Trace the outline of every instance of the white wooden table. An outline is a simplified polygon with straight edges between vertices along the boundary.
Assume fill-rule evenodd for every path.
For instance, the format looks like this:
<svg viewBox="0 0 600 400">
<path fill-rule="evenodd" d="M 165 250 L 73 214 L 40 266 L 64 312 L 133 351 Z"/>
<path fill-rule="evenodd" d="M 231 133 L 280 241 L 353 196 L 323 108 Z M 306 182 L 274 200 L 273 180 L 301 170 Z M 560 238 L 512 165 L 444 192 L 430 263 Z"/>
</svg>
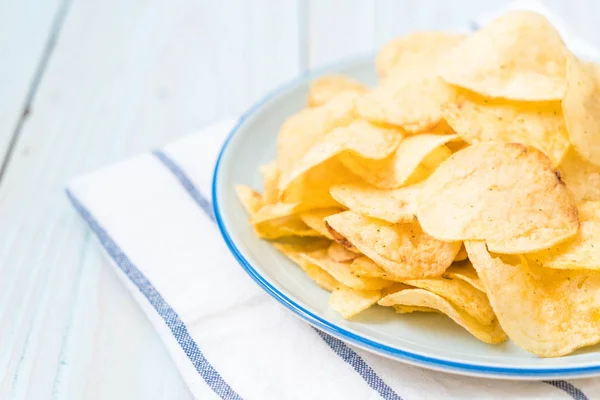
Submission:
<svg viewBox="0 0 600 400">
<path fill-rule="evenodd" d="M 417 29 L 451 28 L 467 24 L 468 17 L 496 7 L 504 1 L 478 0 L 279 1 L 261 0 L 0 0 L 0 399 L 62 399 L 85 398 L 118 399 L 185 399 L 191 396 L 152 327 L 102 257 L 98 247 L 65 198 L 63 185 L 70 177 L 163 144 L 214 121 L 239 114 L 269 90 L 311 68 L 357 53 L 369 52 L 394 36 Z M 593 0 L 548 1 L 578 34 L 599 46 L 600 2 Z"/>
</svg>

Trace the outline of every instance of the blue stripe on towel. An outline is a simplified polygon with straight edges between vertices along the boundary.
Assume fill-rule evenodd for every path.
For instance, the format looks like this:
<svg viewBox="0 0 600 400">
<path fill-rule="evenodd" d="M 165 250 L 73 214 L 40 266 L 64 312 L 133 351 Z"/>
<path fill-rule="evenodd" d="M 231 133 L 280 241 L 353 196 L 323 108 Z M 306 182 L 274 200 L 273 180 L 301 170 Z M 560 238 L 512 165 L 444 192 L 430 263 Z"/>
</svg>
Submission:
<svg viewBox="0 0 600 400">
<path fill-rule="evenodd" d="M 313 327 L 313 328 L 331 349 L 357 372 L 370 387 L 376 391 L 386 400 L 403 400 L 400 396 L 376 374 L 376 373 L 358 354 L 342 341 L 332 336 Z M 202 195 L 185 173 L 173 160 L 162 151 L 156 150 L 153 153 L 175 176 L 189 194 L 212 220 L 215 221 L 211 203 Z"/>
<path fill-rule="evenodd" d="M 93 216 L 68 189 L 67 195 L 76 209 L 98 238 L 101 244 L 115 263 L 139 289 L 163 320 L 197 371 L 212 390 L 223 399 L 232 400 L 241 400 L 241 398 L 227 383 L 204 356 L 190 335 L 185 324 L 149 281 L 131 261 Z"/>
</svg>

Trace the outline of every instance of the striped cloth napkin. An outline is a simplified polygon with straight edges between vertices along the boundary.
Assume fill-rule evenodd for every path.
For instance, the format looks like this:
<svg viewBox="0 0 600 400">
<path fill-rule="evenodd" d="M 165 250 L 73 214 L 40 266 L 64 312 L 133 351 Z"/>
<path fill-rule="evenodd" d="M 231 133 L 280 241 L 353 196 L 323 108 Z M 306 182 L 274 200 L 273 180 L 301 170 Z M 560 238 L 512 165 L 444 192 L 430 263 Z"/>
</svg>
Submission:
<svg viewBox="0 0 600 400">
<path fill-rule="evenodd" d="M 213 166 L 219 149 L 234 121 L 224 121 L 152 153 L 144 154 L 75 179 L 68 184 L 67 194 L 75 208 L 94 233 L 116 271 L 154 325 L 195 397 L 202 399 L 419 399 L 427 398 L 460 399 L 470 398 L 489 399 L 501 397 L 505 399 L 587 399 L 600 398 L 600 378 L 535 382 L 499 381 L 457 376 L 431 371 L 389 360 L 351 346 L 302 322 L 260 289 L 245 273 L 230 254 L 217 229 L 209 200 Z M 580 53 L 595 59 L 595 50 L 581 42 L 567 37 L 567 42 Z M 551 16 L 560 29 L 563 25 Z"/>
</svg>

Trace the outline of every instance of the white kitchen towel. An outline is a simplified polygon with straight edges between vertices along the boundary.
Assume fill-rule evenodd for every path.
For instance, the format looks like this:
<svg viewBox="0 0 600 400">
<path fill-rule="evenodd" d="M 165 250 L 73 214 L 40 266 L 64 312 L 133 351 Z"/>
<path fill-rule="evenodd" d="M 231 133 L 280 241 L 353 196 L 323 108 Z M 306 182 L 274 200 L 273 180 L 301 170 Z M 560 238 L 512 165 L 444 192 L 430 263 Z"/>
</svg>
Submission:
<svg viewBox="0 0 600 400">
<path fill-rule="evenodd" d="M 213 167 L 219 150 L 234 121 L 224 121 L 152 153 L 141 155 L 75 179 L 68 184 L 67 194 L 75 207 L 93 231 L 117 272 L 153 323 L 193 393 L 199 399 L 219 398 L 228 399 L 443 399 L 487 398 L 524 399 L 528 398 L 585 399 L 600 399 L 600 378 L 536 382 L 500 381 L 455 376 L 402 364 L 350 346 L 302 322 L 260 289 L 246 274 L 229 252 L 216 227 L 210 201 L 210 191 Z M 586 54 L 593 59 L 593 52 Z"/>
</svg>

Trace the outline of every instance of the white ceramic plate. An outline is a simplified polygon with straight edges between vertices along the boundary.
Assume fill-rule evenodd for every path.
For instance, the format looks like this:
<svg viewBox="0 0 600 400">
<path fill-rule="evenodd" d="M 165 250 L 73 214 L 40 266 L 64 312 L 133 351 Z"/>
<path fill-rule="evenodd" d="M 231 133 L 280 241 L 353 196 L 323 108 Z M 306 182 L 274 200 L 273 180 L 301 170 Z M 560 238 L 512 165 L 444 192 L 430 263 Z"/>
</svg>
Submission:
<svg viewBox="0 0 600 400">
<path fill-rule="evenodd" d="M 365 311 L 352 321 L 346 321 L 328 307 L 329 293 L 317 286 L 297 267 L 266 242 L 257 238 L 248 223 L 248 219 L 234 192 L 234 184 L 243 183 L 261 190 L 261 179 L 257 168 L 276 157 L 276 138 L 280 125 L 288 116 L 304 107 L 309 81 L 316 76 L 332 72 L 345 74 L 374 85 L 376 78 L 371 56 L 341 64 L 298 79 L 273 92 L 257 104 L 242 117 L 224 145 L 216 165 L 213 183 L 213 201 L 216 218 L 222 234 L 229 248 L 244 269 L 266 292 L 310 324 L 348 343 L 396 360 L 432 369 L 460 374 L 496 378 L 536 380 L 600 375 L 600 346 L 595 346 L 562 358 L 542 359 L 520 349 L 509 341 L 500 345 L 489 345 L 479 341 L 447 317 L 429 313 L 416 313 L 399 316 L 391 309 L 377 306 Z"/>
</svg>

